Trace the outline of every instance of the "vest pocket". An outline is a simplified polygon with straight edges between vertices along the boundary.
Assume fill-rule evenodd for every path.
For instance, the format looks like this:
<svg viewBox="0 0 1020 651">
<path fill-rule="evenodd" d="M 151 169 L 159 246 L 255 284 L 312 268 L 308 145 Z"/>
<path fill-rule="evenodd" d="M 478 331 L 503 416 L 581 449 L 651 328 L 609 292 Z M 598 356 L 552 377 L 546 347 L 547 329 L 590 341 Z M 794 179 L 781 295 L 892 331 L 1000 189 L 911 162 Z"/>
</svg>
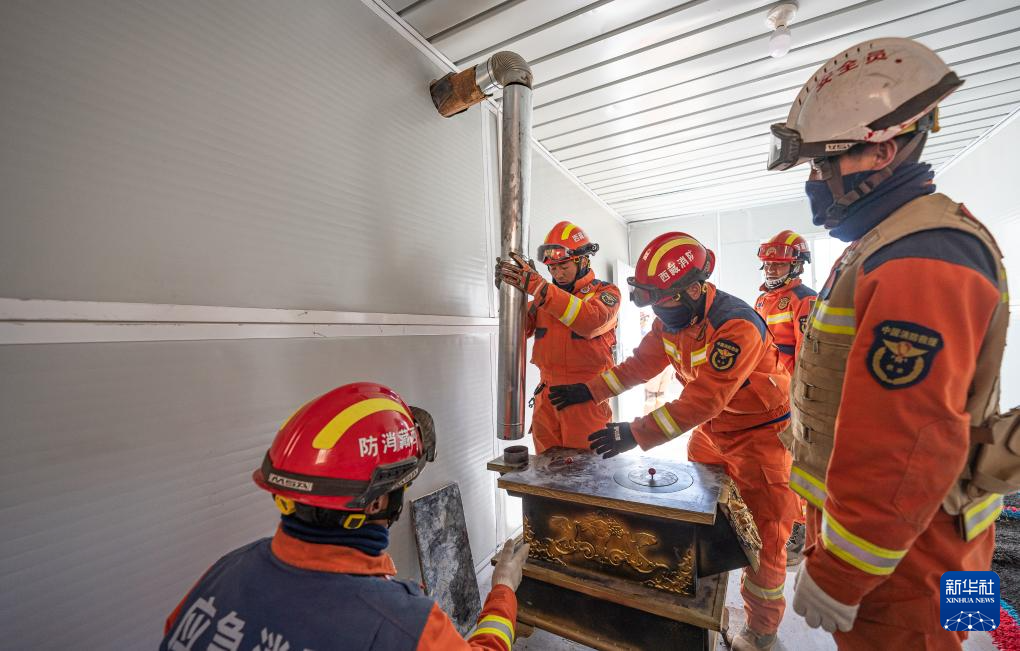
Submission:
<svg viewBox="0 0 1020 651">
<path fill-rule="evenodd" d="M 798 418 L 791 425 L 791 431 L 793 439 L 792 454 L 798 465 L 802 467 L 815 477 L 821 478 L 825 477 L 833 445 L 833 438 L 831 434 L 813 429 Z"/>
</svg>

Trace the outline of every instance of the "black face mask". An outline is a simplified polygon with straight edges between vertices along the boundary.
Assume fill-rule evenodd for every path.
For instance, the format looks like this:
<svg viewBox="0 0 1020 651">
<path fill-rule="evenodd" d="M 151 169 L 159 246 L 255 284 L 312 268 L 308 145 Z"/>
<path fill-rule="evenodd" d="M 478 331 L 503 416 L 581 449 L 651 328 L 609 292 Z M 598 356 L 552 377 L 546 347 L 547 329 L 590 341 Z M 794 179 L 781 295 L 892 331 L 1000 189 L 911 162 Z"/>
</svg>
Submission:
<svg viewBox="0 0 1020 651">
<path fill-rule="evenodd" d="M 935 192 L 935 186 L 932 182 L 933 174 L 931 166 L 925 163 L 902 163 L 890 177 L 879 184 L 868 194 L 850 205 L 843 220 L 836 226 L 830 229 L 830 234 L 841 241 L 850 242 L 858 239 L 904 204 L 914 199 Z M 834 202 L 834 197 L 826 181 L 807 181 L 805 187 L 813 215 L 813 224 L 824 225 Z M 843 176 L 844 191 L 849 192 L 874 172 L 858 172 Z"/>
<path fill-rule="evenodd" d="M 667 331 L 674 332 L 681 330 L 687 327 L 694 318 L 694 313 L 690 306 L 685 304 L 682 304 L 677 306 L 669 307 L 657 305 L 653 305 L 652 309 L 657 318 L 663 321 Z"/>
<path fill-rule="evenodd" d="M 656 316 L 664 323 L 665 329 L 669 332 L 675 332 L 685 329 L 703 316 L 705 301 L 705 293 L 697 300 L 692 300 L 685 292 L 680 299 L 681 305 L 669 307 L 660 305 L 653 305 L 652 309 Z"/>
</svg>

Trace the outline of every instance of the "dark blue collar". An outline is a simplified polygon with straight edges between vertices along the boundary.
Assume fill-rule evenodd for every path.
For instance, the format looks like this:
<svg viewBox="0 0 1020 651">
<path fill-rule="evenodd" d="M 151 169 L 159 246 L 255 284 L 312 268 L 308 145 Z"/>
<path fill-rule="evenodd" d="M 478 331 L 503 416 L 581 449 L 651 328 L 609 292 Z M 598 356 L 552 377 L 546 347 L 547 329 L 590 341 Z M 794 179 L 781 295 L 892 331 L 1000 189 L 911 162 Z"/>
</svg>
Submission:
<svg viewBox="0 0 1020 651">
<path fill-rule="evenodd" d="M 302 521 L 292 515 L 281 516 L 282 529 L 290 536 L 309 543 L 348 546 L 372 556 L 379 556 L 388 545 L 389 531 L 386 527 L 376 524 L 366 524 L 357 529 L 345 529 L 338 527 L 324 528 L 315 526 Z"/>
</svg>

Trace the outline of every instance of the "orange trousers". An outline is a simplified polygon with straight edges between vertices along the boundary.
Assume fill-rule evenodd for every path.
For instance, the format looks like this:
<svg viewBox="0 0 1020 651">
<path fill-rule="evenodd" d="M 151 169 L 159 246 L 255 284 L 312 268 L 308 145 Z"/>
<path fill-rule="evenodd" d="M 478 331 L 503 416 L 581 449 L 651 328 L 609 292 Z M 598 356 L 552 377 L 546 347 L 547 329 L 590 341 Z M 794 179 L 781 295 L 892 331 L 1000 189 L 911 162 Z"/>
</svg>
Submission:
<svg viewBox="0 0 1020 651">
<path fill-rule="evenodd" d="M 741 590 L 748 625 L 755 633 L 770 634 L 777 631 L 785 610 L 784 588 L 786 577 L 786 544 L 799 510 L 798 497 L 788 487 L 791 457 L 777 436 L 789 424 L 785 421 L 765 426 L 732 432 L 711 432 L 702 427 L 695 429 L 688 447 L 688 457 L 691 461 L 722 466 L 737 486 L 743 499 L 751 511 L 762 541 L 759 570 L 755 573 L 749 566 L 743 570 Z"/>
<path fill-rule="evenodd" d="M 549 386 L 560 384 L 569 384 L 569 381 L 543 381 L 543 389 L 534 396 L 535 403 L 531 425 L 536 452 L 541 453 L 548 448 L 557 446 L 589 450 L 588 436 L 597 431 L 605 428 L 607 423 L 612 420 L 612 411 L 607 401 L 603 403 L 587 402 L 569 406 L 558 412 L 548 399 Z"/>
<path fill-rule="evenodd" d="M 942 629 L 940 615 L 940 580 L 943 573 L 949 571 L 986 571 L 990 569 L 994 545 L 994 525 L 968 544 L 959 535 L 954 518 L 940 508 L 929 526 L 915 541 L 892 575 L 864 597 L 852 629 L 847 633 L 836 632 L 834 638 L 840 651 L 869 651 L 875 649 L 895 649 L 899 651 L 958 651 L 967 637 L 967 632 L 953 632 Z M 822 512 L 808 504 L 807 519 L 807 536 L 805 550 L 807 556 L 824 552 L 819 544 Z"/>
</svg>

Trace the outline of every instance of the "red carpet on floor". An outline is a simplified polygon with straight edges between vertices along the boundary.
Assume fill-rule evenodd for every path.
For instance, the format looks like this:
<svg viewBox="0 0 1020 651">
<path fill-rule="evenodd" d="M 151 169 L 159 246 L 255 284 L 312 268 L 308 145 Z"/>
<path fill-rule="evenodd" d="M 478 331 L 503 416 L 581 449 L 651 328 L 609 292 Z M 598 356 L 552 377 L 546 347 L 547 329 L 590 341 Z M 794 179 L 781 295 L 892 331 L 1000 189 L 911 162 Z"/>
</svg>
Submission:
<svg viewBox="0 0 1020 651">
<path fill-rule="evenodd" d="M 996 549 L 991 568 L 999 574 L 1001 603 L 1000 614 L 1000 627 L 989 633 L 999 651 L 1020 651 L 1020 625 L 1016 609 L 1020 601 L 1020 543 L 1020 493 L 1005 497 L 1005 507 L 1002 515 L 996 523 Z"/>
</svg>

